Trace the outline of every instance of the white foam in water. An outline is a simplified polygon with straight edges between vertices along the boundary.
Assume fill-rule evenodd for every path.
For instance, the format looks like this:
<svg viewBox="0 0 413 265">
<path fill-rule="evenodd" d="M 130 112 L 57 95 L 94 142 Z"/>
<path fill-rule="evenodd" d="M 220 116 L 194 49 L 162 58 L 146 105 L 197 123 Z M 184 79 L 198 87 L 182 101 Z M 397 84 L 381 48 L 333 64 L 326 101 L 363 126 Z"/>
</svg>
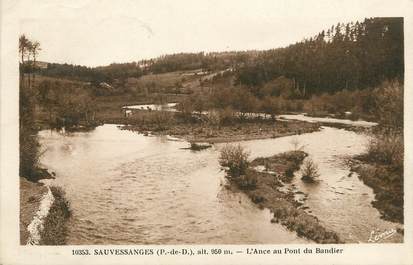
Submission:
<svg viewBox="0 0 413 265">
<path fill-rule="evenodd" d="M 54 201 L 54 197 L 49 187 L 47 185 L 47 192 L 43 195 L 39 208 L 34 217 L 32 221 L 28 226 L 27 229 L 29 232 L 29 237 L 27 243 L 27 245 L 38 245 L 40 242 L 40 234 L 44 227 L 43 225 L 45 217 L 48 215 L 50 208 Z"/>
</svg>

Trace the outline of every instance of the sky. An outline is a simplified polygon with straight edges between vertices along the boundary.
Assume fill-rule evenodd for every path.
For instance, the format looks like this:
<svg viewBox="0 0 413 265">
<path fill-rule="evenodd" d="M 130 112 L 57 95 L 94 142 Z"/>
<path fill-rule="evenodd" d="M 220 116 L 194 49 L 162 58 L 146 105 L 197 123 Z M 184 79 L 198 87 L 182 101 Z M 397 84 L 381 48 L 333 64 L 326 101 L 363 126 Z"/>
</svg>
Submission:
<svg viewBox="0 0 413 265">
<path fill-rule="evenodd" d="M 381 9 L 374 1 L 363 1 L 349 0 L 345 1 L 327 0 L 308 1 L 288 0 L 258 0 L 250 1 L 221 0 L 197 1 L 175 0 L 171 1 L 157 0 L 121 0 L 117 1 L 97 0 L 54 0 L 18 1 L 11 9 L 19 10 L 20 22 L 20 34 L 24 33 L 31 39 L 40 41 L 42 49 L 38 60 L 61 63 L 69 63 L 90 66 L 108 65 L 115 62 L 119 63 L 137 61 L 156 57 L 161 55 L 182 52 L 249 50 L 260 50 L 283 47 L 311 36 L 340 22 L 361 21 L 365 18 L 380 15 Z"/>
</svg>

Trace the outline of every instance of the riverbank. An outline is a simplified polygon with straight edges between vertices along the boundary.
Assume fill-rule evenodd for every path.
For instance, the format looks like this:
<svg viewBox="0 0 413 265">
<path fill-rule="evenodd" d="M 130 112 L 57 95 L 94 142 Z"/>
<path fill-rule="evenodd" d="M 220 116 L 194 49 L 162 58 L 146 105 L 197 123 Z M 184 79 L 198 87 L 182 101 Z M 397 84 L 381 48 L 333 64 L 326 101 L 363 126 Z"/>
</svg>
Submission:
<svg viewBox="0 0 413 265">
<path fill-rule="evenodd" d="M 43 196 L 47 191 L 46 186 L 41 183 L 31 182 L 24 178 L 20 177 L 20 223 L 19 227 L 20 231 L 20 245 L 26 245 L 30 235 L 28 229 L 29 224 L 31 223 L 39 208 Z"/>
<path fill-rule="evenodd" d="M 380 213 L 382 219 L 403 224 L 404 222 L 404 201 L 403 197 L 404 193 L 403 188 L 403 179 L 397 171 L 388 166 L 368 161 L 364 156 L 358 156 L 351 161 L 351 170 L 357 173 L 359 177 L 363 182 L 366 185 L 372 188 L 375 195 L 375 200 L 372 204 Z"/>
<path fill-rule="evenodd" d="M 66 244 L 67 230 L 67 222 L 71 214 L 69 204 L 65 197 L 65 193 L 61 188 L 52 186 L 50 189 L 42 183 L 29 181 L 24 178 L 20 178 L 20 244 L 23 245 L 29 244 L 50 245 L 62 245 Z"/>
<path fill-rule="evenodd" d="M 299 208 L 302 205 L 294 199 L 294 194 L 290 191 L 285 191 L 281 188 L 294 177 L 294 172 L 300 168 L 300 166 L 307 154 L 301 151 L 292 151 L 265 158 L 258 158 L 252 161 L 246 175 L 236 178 L 228 177 L 232 187 L 240 190 L 247 194 L 251 200 L 261 208 L 269 208 L 275 217 L 270 222 L 280 223 L 291 231 L 295 231 L 297 235 L 314 241 L 318 243 L 343 243 L 336 233 L 323 227 L 316 216 L 314 216 Z M 256 170 L 257 167 L 263 167 L 265 170 Z M 246 182 L 251 185 L 245 185 Z"/>
<path fill-rule="evenodd" d="M 66 240 L 68 232 L 67 222 L 71 215 L 70 205 L 62 188 L 51 186 L 50 189 L 54 199 L 53 203 L 50 208 L 49 213 L 44 220 L 44 228 L 40 234 L 40 245 L 66 245 Z"/>
<path fill-rule="evenodd" d="M 174 137 L 184 138 L 186 140 L 190 142 L 203 142 L 210 143 L 235 142 L 249 140 L 266 139 L 314 132 L 319 130 L 320 126 L 318 124 L 299 121 L 289 121 L 277 120 L 276 122 L 262 121 L 257 121 L 241 122 L 233 124 L 218 126 L 214 126 L 207 123 L 186 123 L 167 125 L 161 128 L 155 124 L 131 125 L 126 125 L 121 128 L 145 134 L 150 133 L 154 135 L 170 135 Z"/>
<path fill-rule="evenodd" d="M 372 204 L 380 213 L 382 218 L 393 222 L 404 223 L 404 144 L 403 129 L 395 127 L 377 127 L 368 144 L 366 152 L 353 158 L 351 165 L 352 171 L 357 172 L 360 178 L 365 184 L 373 189 L 375 196 L 375 200 Z"/>
</svg>

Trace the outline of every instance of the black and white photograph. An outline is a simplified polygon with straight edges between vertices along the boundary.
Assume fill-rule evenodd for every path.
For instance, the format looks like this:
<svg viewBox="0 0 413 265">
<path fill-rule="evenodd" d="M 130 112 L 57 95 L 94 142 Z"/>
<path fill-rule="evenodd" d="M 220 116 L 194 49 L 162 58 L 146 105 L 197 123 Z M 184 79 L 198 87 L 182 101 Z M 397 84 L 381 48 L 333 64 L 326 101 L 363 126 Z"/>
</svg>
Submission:
<svg viewBox="0 0 413 265">
<path fill-rule="evenodd" d="M 275 265 L 278 255 L 330 255 L 339 259 L 346 247 L 405 247 L 412 229 L 408 228 L 407 193 L 406 143 L 411 140 L 405 132 L 407 110 L 405 85 L 407 40 L 406 19 L 402 12 L 380 13 L 357 1 L 88 1 L 5 1 L 2 13 L 13 12 L 20 15 L 4 53 L 15 61 L 1 64 L 12 72 L 15 88 L 2 86 L 1 105 L 15 104 L 14 133 L 16 156 L 2 157 L 2 161 L 13 161 L 14 174 L 6 177 L 18 187 L 13 202 L 16 206 L 14 235 L 18 240 L 16 248 L 33 253 L 45 246 L 64 248 L 66 255 L 89 257 L 110 255 L 131 256 L 142 255 L 196 257 L 231 256 L 232 264 L 241 263 L 242 255 L 254 256 L 258 265 L 260 257 L 270 253 Z M 411 264 L 405 253 L 391 261 L 395 264 Z M 11 224 L 2 221 L 2 230 L 10 230 Z M 13 90 L 14 97 L 5 98 L 5 90 Z M 8 259 L 9 264 L 33 264 L 34 260 L 14 263 Z M 2 23 L 1 32 L 7 32 L 7 24 Z M 2 145 L 2 155 L 11 150 Z M 400 8 L 412 4 L 401 1 Z M 181 246 L 171 250 L 161 246 Z M 10 124 L 2 120 L 2 129 Z"/>
</svg>

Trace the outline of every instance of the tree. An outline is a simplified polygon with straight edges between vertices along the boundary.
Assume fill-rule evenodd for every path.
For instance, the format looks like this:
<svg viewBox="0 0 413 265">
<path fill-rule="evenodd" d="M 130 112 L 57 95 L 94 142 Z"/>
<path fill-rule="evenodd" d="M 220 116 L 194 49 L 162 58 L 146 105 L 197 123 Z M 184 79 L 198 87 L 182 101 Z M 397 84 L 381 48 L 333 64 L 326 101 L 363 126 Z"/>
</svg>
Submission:
<svg viewBox="0 0 413 265">
<path fill-rule="evenodd" d="M 182 112 L 183 117 L 187 120 L 191 120 L 192 114 L 194 110 L 194 105 L 191 99 L 189 98 L 186 99 L 177 105 L 177 109 Z"/>
<path fill-rule="evenodd" d="M 313 94 L 332 93 L 345 89 L 351 90 L 376 86 L 385 80 L 391 80 L 396 78 L 402 80 L 404 76 L 404 49 L 403 18 L 370 18 L 360 22 L 344 24 L 340 23 L 311 37 L 284 48 L 270 50 L 262 52 L 257 56 L 238 66 L 235 72 L 236 79 L 240 84 L 252 87 L 250 91 L 258 97 L 263 96 L 254 92 L 262 86 L 265 92 L 269 91 L 265 84 L 279 77 L 283 76 L 291 80 L 294 84 L 287 98 L 310 98 Z"/>
<path fill-rule="evenodd" d="M 33 77 L 33 85 L 35 82 L 35 71 L 37 66 L 36 65 L 36 59 L 39 52 L 41 50 L 40 43 L 36 41 L 34 41 L 30 46 L 29 48 L 30 52 L 31 53 L 33 58 L 31 70 Z"/>
<path fill-rule="evenodd" d="M 19 37 L 19 51 L 21 58 L 21 62 L 23 65 L 24 61 L 24 56 L 26 56 L 29 50 L 29 44 L 30 42 L 24 34 Z"/>
<path fill-rule="evenodd" d="M 249 159 L 249 152 L 245 151 L 243 147 L 239 145 L 227 145 L 223 147 L 220 153 L 219 162 L 221 166 L 228 168 L 228 174 L 232 177 L 239 177 L 246 174 L 248 168 L 249 162 L 248 157 Z"/>
<path fill-rule="evenodd" d="M 375 108 L 374 111 L 376 115 L 375 116 L 379 118 L 381 125 L 401 131 L 403 130 L 404 119 L 404 115 L 403 107 L 404 109 L 403 97 L 404 89 L 403 85 L 396 81 L 392 82 L 386 82 L 380 87 L 374 90 L 372 94 L 373 94 Z"/>
<path fill-rule="evenodd" d="M 255 112 L 258 102 L 255 96 L 245 88 L 242 88 L 238 89 L 234 96 L 235 96 L 235 99 L 233 103 L 234 108 L 239 111 L 241 120 L 245 119 L 247 113 L 251 113 Z"/>
<path fill-rule="evenodd" d="M 25 55 L 26 57 L 29 52 L 30 44 L 30 42 L 24 34 L 19 37 L 19 51 L 21 59 L 20 66 L 20 87 L 22 86 L 24 81 L 25 63 Z"/>
<path fill-rule="evenodd" d="M 203 97 L 204 97 L 201 93 L 197 94 L 191 95 L 191 100 L 193 103 L 194 110 L 197 111 L 200 115 L 207 107 L 207 105 Z"/>
<path fill-rule="evenodd" d="M 261 107 L 264 113 L 270 115 L 272 120 L 275 121 L 275 116 L 279 113 L 280 109 L 280 106 L 279 101 L 276 97 L 266 97 L 264 99 Z"/>
</svg>

